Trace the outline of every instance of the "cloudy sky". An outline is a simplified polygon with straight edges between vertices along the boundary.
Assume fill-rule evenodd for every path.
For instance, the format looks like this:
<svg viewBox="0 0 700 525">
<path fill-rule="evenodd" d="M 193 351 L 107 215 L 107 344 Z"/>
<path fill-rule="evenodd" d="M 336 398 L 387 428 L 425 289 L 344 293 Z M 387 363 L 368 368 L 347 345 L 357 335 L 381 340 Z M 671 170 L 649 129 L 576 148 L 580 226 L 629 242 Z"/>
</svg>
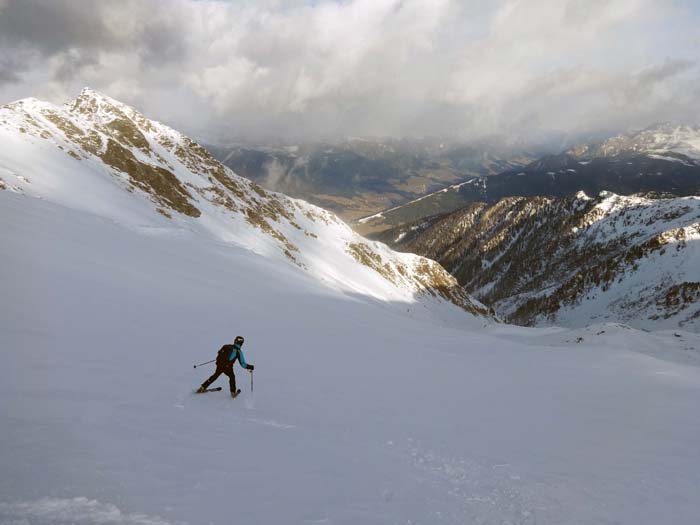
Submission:
<svg viewBox="0 0 700 525">
<path fill-rule="evenodd" d="M 73 98 L 86 85 L 133 105 L 153 117 L 207 140 L 317 139 L 351 135 L 412 136 L 438 135 L 468 138 L 497 133 L 522 138 L 552 131 L 585 134 L 639 127 L 665 119 L 700 123 L 700 9 L 696 0 L 426 0 L 269 1 L 145 0 L 99 2 L 92 0 L 0 0 L 0 104 L 30 95 L 60 103 Z"/>
</svg>

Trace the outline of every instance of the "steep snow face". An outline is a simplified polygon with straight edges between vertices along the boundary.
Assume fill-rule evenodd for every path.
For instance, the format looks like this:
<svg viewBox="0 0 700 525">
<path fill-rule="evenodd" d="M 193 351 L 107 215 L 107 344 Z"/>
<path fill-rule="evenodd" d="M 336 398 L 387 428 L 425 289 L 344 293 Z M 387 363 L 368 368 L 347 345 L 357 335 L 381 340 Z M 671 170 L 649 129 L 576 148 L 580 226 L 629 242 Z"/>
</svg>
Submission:
<svg viewBox="0 0 700 525">
<path fill-rule="evenodd" d="M 450 310 L 445 303 L 455 304 L 473 314 L 484 315 L 487 309 L 462 291 L 453 278 L 436 263 L 425 258 L 395 253 L 382 244 L 368 241 L 357 235 L 334 215 L 307 203 L 265 190 L 249 180 L 239 177 L 210 156 L 201 146 L 171 128 L 146 118 L 132 108 L 87 88 L 72 103 L 59 107 L 33 99 L 25 99 L 0 108 L 0 188 L 49 200 L 77 210 L 87 211 L 144 231 L 169 231 L 192 230 L 210 238 L 243 246 L 257 253 L 292 264 L 337 289 L 370 296 L 386 302 L 403 303 L 426 302 L 440 310 Z"/>
<path fill-rule="evenodd" d="M 577 327 L 596 322 L 620 321 L 645 329 L 679 327 L 700 331 L 700 197 L 654 199 L 603 192 L 593 199 L 580 191 L 576 196 L 564 199 L 541 197 L 510 197 L 491 205 L 479 203 L 449 215 L 394 231 L 395 246 L 437 259 L 472 293 L 512 321 L 523 324 L 560 324 Z"/>
<path fill-rule="evenodd" d="M 651 127 L 635 133 L 618 135 L 596 145 L 582 145 L 570 151 L 577 156 L 590 158 L 595 157 L 611 157 L 626 154 L 637 154 L 656 155 L 671 159 L 675 157 L 665 157 L 669 153 L 686 157 L 695 160 L 700 160 L 700 127 L 696 126 L 680 125 L 666 123 Z"/>
</svg>

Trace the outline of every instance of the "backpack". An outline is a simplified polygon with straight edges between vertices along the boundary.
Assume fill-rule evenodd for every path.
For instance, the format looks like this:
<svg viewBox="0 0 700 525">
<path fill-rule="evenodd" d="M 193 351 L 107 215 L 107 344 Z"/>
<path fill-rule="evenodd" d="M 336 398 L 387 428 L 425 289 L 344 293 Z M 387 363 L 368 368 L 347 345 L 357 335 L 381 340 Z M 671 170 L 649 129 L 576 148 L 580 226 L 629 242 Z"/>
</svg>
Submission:
<svg viewBox="0 0 700 525">
<path fill-rule="evenodd" d="M 227 344 L 229 345 L 223 345 L 217 354 L 216 363 L 217 367 L 219 366 L 228 365 L 231 354 L 234 349 L 233 345 Z"/>
</svg>

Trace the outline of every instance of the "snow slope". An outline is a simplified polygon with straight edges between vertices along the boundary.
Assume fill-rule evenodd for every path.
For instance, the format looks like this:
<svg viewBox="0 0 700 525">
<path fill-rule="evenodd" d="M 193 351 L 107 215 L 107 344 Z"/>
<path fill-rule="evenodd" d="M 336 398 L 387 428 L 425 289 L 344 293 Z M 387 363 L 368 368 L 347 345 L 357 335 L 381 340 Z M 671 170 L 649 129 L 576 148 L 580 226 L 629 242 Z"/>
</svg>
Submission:
<svg viewBox="0 0 700 525">
<path fill-rule="evenodd" d="M 574 332 L 558 329 L 537 330 L 494 324 L 478 329 L 448 328 L 416 314 L 386 307 L 369 296 L 350 296 L 279 260 L 184 229 L 136 229 L 81 210 L 5 191 L 0 193 L 0 244 L 2 251 L 0 318 L 0 523 L 95 523 L 122 524 L 277 523 L 692 524 L 699 514 L 700 454 L 700 374 L 697 336 L 683 332 L 654 335 L 610 325 Z M 246 335 L 246 358 L 256 365 L 254 394 L 247 373 L 236 369 L 243 395 L 234 401 L 221 393 L 191 394 L 212 368 L 193 369 L 191 364 L 211 359 L 220 345 L 239 333 Z"/>
<path fill-rule="evenodd" d="M 608 260 L 603 271 L 583 278 L 585 282 L 576 293 L 569 292 L 573 287 L 568 281 L 564 286 L 562 308 L 556 312 L 556 321 L 563 326 L 579 326 L 595 321 L 615 319 L 649 329 L 670 329 L 680 326 L 688 330 L 700 331 L 700 197 L 689 197 L 673 199 L 649 199 L 633 196 L 620 196 L 606 193 L 600 195 L 592 209 L 587 212 L 580 224 L 575 245 L 580 254 L 594 245 L 598 250 L 614 252 L 614 245 L 621 245 L 623 255 Z"/>
<path fill-rule="evenodd" d="M 132 108 L 86 87 L 74 101 L 61 107 L 33 99 L 24 99 L 0 108 L 0 190 L 19 192 L 92 213 L 137 229 L 191 231 L 216 240 L 239 245 L 258 253 L 294 265 L 330 286 L 352 294 L 365 294 L 384 302 L 431 305 L 431 311 L 450 318 L 455 317 L 454 303 L 478 317 L 488 312 L 486 308 L 463 292 L 452 277 L 436 263 L 420 257 L 393 252 L 383 245 L 360 237 L 334 215 L 308 203 L 268 191 L 237 175 L 214 159 L 200 146 L 173 129 L 148 119 Z"/>
</svg>

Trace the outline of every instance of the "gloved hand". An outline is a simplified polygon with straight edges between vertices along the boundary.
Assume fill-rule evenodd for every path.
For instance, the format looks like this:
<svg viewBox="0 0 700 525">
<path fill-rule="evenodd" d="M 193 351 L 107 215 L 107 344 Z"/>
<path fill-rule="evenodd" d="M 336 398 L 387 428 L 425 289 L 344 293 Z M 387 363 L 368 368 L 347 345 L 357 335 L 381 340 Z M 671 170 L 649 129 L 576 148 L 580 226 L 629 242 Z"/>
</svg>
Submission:
<svg viewBox="0 0 700 525">
<path fill-rule="evenodd" d="M 246 369 L 250 371 L 253 371 L 254 369 L 254 365 L 250 364 L 247 364 Z"/>
</svg>

